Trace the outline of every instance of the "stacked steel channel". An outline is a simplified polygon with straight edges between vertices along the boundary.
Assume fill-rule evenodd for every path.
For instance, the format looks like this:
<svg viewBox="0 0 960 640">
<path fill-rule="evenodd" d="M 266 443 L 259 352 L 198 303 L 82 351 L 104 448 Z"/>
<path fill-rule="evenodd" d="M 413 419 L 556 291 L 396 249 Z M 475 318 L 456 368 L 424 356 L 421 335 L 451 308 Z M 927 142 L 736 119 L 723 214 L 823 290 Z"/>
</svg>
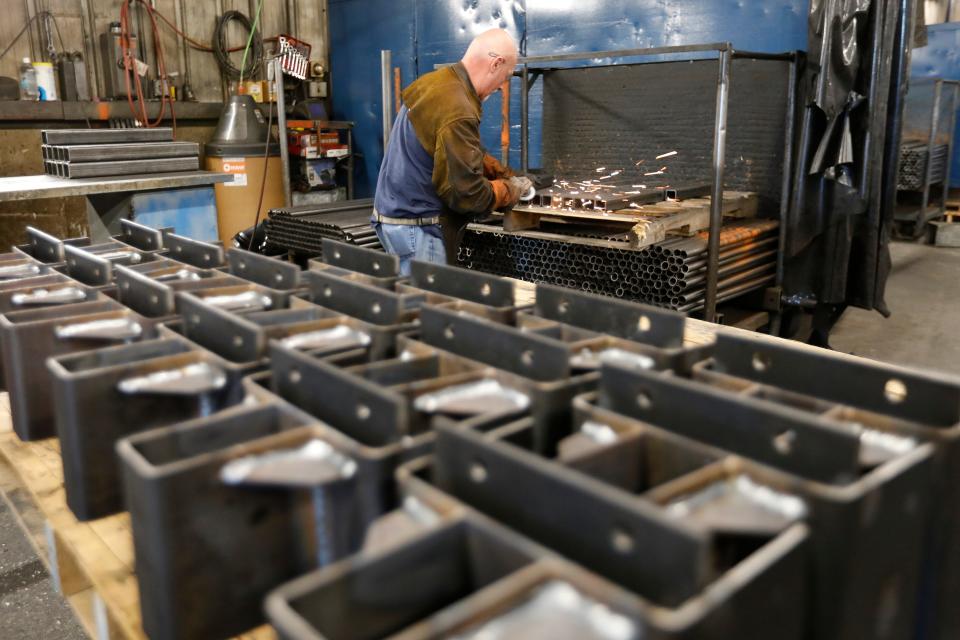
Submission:
<svg viewBox="0 0 960 640">
<path fill-rule="evenodd" d="M 640 249 L 631 249 L 628 243 L 612 241 L 605 247 L 545 238 L 539 234 L 522 232 L 507 234 L 482 225 L 472 225 L 468 231 L 458 253 L 458 263 L 465 267 L 538 283 L 554 284 L 688 312 L 702 308 L 705 298 L 707 241 L 705 232 L 696 237 L 671 240 Z M 778 222 L 770 220 L 754 220 L 727 224 L 721 233 L 721 252 L 719 258 L 718 301 L 725 301 L 771 284 L 775 278 Z"/>
<path fill-rule="evenodd" d="M 271 210 L 265 225 L 266 235 L 270 243 L 288 251 L 310 257 L 322 257 L 322 242 L 325 238 L 373 249 L 382 249 L 381 244 L 370 223 L 373 204 L 371 199 L 315 205 L 309 205 Z"/>
<path fill-rule="evenodd" d="M 154 128 L 150 129 L 100 129 L 46 130 L 42 132 L 42 154 L 45 174 L 65 178 L 91 178 L 195 171 L 199 169 L 199 145 L 194 142 L 174 142 L 172 128 Z"/>
</svg>

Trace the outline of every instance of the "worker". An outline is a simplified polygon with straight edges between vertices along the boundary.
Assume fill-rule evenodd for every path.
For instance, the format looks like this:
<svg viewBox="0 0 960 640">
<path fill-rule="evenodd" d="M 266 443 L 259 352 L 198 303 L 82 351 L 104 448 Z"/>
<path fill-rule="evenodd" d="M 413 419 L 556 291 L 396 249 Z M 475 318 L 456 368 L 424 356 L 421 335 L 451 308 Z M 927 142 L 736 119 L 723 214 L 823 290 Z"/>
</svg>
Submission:
<svg viewBox="0 0 960 640">
<path fill-rule="evenodd" d="M 431 72 L 414 81 L 402 94 L 402 106 L 395 120 L 380 171 L 375 196 L 372 223 L 385 250 L 399 257 L 401 275 L 409 275 L 411 259 L 439 263 L 456 260 L 458 248 L 467 223 L 475 217 L 514 206 L 533 186 L 529 178 L 516 176 L 482 149 L 480 139 L 481 104 L 512 76 L 517 60 L 517 46 L 512 37 L 503 29 L 492 29 L 481 34 L 472 41 L 460 62 Z"/>
</svg>

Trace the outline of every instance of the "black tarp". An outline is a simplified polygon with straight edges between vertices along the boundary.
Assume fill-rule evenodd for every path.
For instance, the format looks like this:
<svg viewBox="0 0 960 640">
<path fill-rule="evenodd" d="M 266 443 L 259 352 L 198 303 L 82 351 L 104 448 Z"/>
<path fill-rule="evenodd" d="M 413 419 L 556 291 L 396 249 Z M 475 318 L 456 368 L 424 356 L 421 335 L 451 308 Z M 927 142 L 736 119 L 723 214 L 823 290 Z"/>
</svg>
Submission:
<svg viewBox="0 0 960 640">
<path fill-rule="evenodd" d="M 788 219 L 787 267 L 784 288 L 788 299 L 818 304 L 817 321 L 825 332 L 847 304 L 887 313 L 884 291 L 890 268 L 889 243 L 892 220 L 907 56 L 906 48 L 914 23 L 914 3 L 910 0 L 812 0 L 810 14 L 808 57 L 801 84 L 802 112 L 797 144 L 798 160 L 794 196 Z"/>
</svg>

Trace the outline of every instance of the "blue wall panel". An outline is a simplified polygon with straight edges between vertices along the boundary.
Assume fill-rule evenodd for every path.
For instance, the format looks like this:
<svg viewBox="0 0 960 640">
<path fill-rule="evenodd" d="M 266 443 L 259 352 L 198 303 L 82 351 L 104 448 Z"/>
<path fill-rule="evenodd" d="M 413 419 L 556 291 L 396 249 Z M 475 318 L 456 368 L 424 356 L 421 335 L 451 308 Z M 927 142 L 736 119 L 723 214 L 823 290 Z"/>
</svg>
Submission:
<svg viewBox="0 0 960 640">
<path fill-rule="evenodd" d="M 382 112 L 380 60 L 380 50 L 391 49 L 393 65 L 400 68 L 402 81 L 407 84 L 417 76 L 415 40 L 415 0 L 330 0 L 328 7 L 331 60 L 331 85 L 334 118 L 355 121 L 355 150 L 363 156 L 357 158 L 355 179 L 356 197 L 360 198 L 372 196 L 383 154 L 381 116 Z"/>
<path fill-rule="evenodd" d="M 911 61 L 911 76 L 918 78 L 936 77 L 960 81 L 960 23 L 944 23 L 928 27 L 928 46 L 913 51 Z M 950 182 L 951 187 L 960 188 L 960 126 L 958 126 L 954 143 Z"/>
<path fill-rule="evenodd" d="M 394 66 L 401 66 L 404 86 L 418 75 L 431 71 L 435 64 L 457 61 L 474 35 L 492 27 L 503 27 L 515 35 L 526 55 L 532 55 L 730 41 L 739 49 L 774 52 L 806 48 L 808 0 L 395 0 L 329 0 L 334 116 L 357 122 L 357 149 L 364 154 L 356 182 L 358 198 L 372 194 L 382 154 L 380 111 L 379 49 L 392 49 Z M 499 93 L 485 102 L 481 136 L 489 151 L 499 157 L 501 104 Z M 519 166 L 519 82 L 514 81 L 511 96 L 511 164 Z M 536 87 L 531 96 L 531 165 L 537 167 L 540 135 L 538 128 L 540 92 Z"/>
<path fill-rule="evenodd" d="M 507 30 L 520 43 L 524 32 L 524 15 L 523 2 L 515 0 L 464 0 L 460 1 L 432 0 L 417 0 L 417 31 L 419 73 L 423 74 L 433 70 L 435 65 L 453 62 L 459 60 L 474 37 L 489 29 L 500 28 Z M 491 154 L 500 159 L 500 141 L 502 97 L 498 91 L 484 103 L 481 127 L 481 141 Z M 511 94 L 511 113 L 518 114 L 520 109 L 519 92 L 519 82 L 515 82 Z M 519 159 L 519 137 L 510 157 Z"/>
</svg>

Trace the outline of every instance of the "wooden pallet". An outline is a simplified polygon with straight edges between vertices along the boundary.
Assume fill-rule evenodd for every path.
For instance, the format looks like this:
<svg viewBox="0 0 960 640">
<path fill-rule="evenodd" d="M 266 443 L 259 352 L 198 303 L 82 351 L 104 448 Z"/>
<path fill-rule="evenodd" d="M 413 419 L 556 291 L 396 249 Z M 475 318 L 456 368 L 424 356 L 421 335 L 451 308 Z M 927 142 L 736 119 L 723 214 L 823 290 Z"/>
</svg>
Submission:
<svg viewBox="0 0 960 640">
<path fill-rule="evenodd" d="M 528 207 L 518 208 L 504 214 L 503 227 L 507 232 L 536 229 L 543 222 L 555 222 L 567 224 L 618 225 L 629 235 L 632 246 L 638 248 L 664 241 L 668 235 L 691 236 L 709 227 L 711 198 L 705 197 L 643 205 L 632 208 L 609 212 L 582 210 L 560 210 L 538 207 Z M 757 216 L 759 201 L 756 193 L 729 191 L 724 194 L 722 210 L 723 216 L 745 218 Z"/>
<path fill-rule="evenodd" d="M 62 466 L 58 440 L 51 439 L 28 443 L 21 442 L 12 431 L 7 393 L 0 395 L 0 489 L 37 552 L 46 565 L 56 587 L 71 605 L 88 635 L 99 640 L 137 640 L 146 638 L 141 623 L 138 588 L 134 571 L 134 554 L 129 515 L 124 513 L 89 522 L 79 522 L 68 508 L 63 483 Z M 238 637 L 247 640 L 264 640 L 277 638 L 271 627 L 264 626 Z"/>
</svg>

